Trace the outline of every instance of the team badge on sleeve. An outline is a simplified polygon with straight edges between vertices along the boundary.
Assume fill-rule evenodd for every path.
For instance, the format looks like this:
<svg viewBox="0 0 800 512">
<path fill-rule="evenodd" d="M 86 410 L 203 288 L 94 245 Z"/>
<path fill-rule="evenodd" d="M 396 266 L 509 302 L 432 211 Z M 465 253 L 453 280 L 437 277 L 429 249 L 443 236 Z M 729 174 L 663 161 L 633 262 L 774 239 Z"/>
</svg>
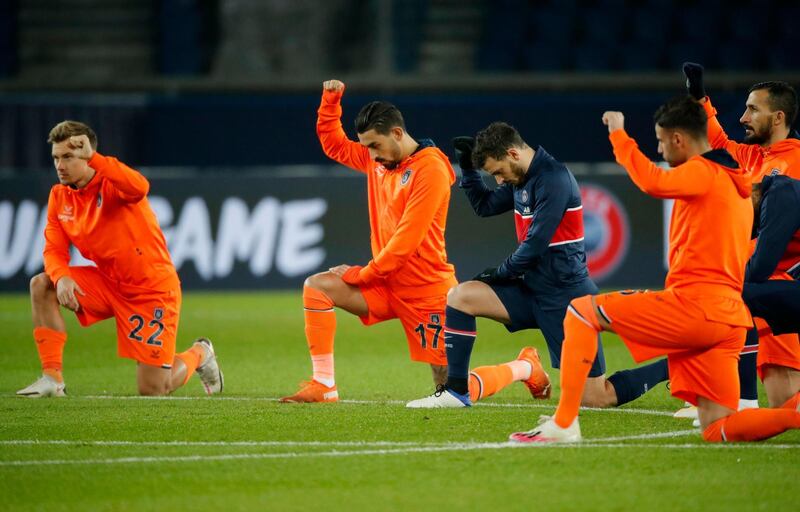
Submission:
<svg viewBox="0 0 800 512">
<path fill-rule="evenodd" d="M 406 169 L 403 174 L 401 178 L 401 185 L 406 185 L 408 182 L 411 176 L 412 170 L 410 169 Z"/>
</svg>

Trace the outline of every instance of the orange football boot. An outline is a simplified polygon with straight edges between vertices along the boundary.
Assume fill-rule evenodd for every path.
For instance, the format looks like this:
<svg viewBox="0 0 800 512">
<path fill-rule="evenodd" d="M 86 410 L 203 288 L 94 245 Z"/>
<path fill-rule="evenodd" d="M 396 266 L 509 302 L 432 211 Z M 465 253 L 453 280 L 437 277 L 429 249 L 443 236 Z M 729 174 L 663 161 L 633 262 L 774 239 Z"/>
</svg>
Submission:
<svg viewBox="0 0 800 512">
<path fill-rule="evenodd" d="M 548 399 L 551 394 L 551 389 L 550 380 L 541 363 L 537 350 L 532 347 L 524 347 L 516 359 L 527 361 L 531 364 L 531 374 L 529 378 L 523 382 L 535 399 Z"/>
<path fill-rule="evenodd" d="M 299 391 L 293 395 L 284 397 L 279 400 L 282 403 L 303 403 L 326 402 L 337 402 L 339 398 L 336 386 L 328 387 L 321 383 L 314 380 L 301 382 Z"/>
</svg>

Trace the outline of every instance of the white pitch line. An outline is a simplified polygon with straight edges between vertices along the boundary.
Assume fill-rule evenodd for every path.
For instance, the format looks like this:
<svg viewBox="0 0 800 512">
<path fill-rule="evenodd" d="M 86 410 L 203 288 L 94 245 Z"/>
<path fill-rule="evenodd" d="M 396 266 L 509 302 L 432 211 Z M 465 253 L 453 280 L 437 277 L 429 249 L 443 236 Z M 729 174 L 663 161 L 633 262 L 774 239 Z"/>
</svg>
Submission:
<svg viewBox="0 0 800 512">
<path fill-rule="evenodd" d="M 688 449 L 799 449 L 800 445 L 748 444 L 689 444 L 674 444 L 612 443 L 594 444 L 590 443 L 570 444 L 521 444 L 505 442 L 503 443 L 466 443 L 443 446 L 416 446 L 392 449 L 379 449 L 340 451 L 336 450 L 319 452 L 292 452 L 257 454 L 232 454 L 159 457 L 133 457 L 90 459 L 74 459 L 20 460 L 0 461 L 0 467 L 16 466 L 75 465 L 141 464 L 148 463 L 171 463 L 182 462 L 279 459 L 321 457 L 341 457 L 371 455 L 384 455 L 460 451 L 513 449 L 563 449 L 621 448 Z"/>
<path fill-rule="evenodd" d="M 76 446 L 146 446 L 169 447 L 239 447 L 304 446 L 314 446 L 318 447 L 331 446 L 356 447 L 373 447 L 386 446 L 390 447 L 411 446 L 417 447 L 422 446 L 445 446 L 455 444 L 451 442 L 438 442 L 423 443 L 412 441 L 405 442 L 401 441 L 133 441 L 111 440 L 93 440 L 89 441 L 79 440 L 23 440 L 0 440 L 0 445 L 53 445 Z"/>
<path fill-rule="evenodd" d="M 189 397 L 174 397 L 170 396 L 164 397 L 130 396 L 96 395 L 73 397 L 78 399 L 101 400 L 200 400 L 245 401 L 258 401 L 277 402 L 279 398 L 269 397 L 232 397 L 228 396 L 206 397 L 193 396 Z M 610 412 L 662 416 L 673 416 L 672 412 L 647 409 L 627 408 L 599 408 L 581 407 L 581 411 Z M 473 406 L 478 407 L 511 408 L 555 409 L 556 404 L 524 404 L 502 403 L 488 403 L 480 402 Z M 338 403 L 362 405 L 404 405 L 406 401 L 394 400 L 377 401 L 373 400 L 354 400 L 344 399 Z"/>
<path fill-rule="evenodd" d="M 434 447 L 461 446 L 465 442 L 430 442 L 404 441 L 267 441 L 255 440 L 233 441 L 186 441 L 182 440 L 164 441 L 99 440 L 79 440 L 15 439 L 10 440 L 0 440 L 0 445 L 52 445 L 75 446 L 146 446 L 169 447 L 201 447 L 205 446 L 218 447 L 233 447 L 308 446 L 320 447 L 325 446 L 370 447 Z M 678 437 L 697 434 L 698 430 L 682 430 L 676 431 L 592 439 L 586 439 L 585 442 L 614 442 L 630 440 L 639 440 Z"/>
</svg>

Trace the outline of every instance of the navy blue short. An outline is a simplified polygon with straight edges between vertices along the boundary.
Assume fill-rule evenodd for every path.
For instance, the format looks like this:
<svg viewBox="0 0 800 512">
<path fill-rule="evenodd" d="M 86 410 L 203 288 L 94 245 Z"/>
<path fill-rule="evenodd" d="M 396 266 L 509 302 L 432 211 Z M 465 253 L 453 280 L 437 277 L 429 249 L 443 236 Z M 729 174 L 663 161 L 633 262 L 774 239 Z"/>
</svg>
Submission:
<svg viewBox="0 0 800 512">
<path fill-rule="evenodd" d="M 563 323 L 566 312 L 567 303 L 562 309 L 544 310 L 540 308 L 533 291 L 520 281 L 506 284 L 494 284 L 490 285 L 493 290 L 505 307 L 511 320 L 510 324 L 504 325 L 510 332 L 514 332 L 527 329 L 539 329 L 545 338 L 549 351 L 552 368 L 560 369 L 560 361 L 561 349 L 564 337 Z M 605 373 L 606 368 L 602 344 L 598 334 L 598 349 L 596 358 L 590 371 L 589 377 L 599 377 Z"/>
<path fill-rule="evenodd" d="M 769 325 L 774 335 L 800 332 L 800 281 L 776 280 L 770 280 L 762 283 L 745 283 L 742 294 L 744 302 L 750 310 L 753 316 L 762 317 Z"/>
</svg>

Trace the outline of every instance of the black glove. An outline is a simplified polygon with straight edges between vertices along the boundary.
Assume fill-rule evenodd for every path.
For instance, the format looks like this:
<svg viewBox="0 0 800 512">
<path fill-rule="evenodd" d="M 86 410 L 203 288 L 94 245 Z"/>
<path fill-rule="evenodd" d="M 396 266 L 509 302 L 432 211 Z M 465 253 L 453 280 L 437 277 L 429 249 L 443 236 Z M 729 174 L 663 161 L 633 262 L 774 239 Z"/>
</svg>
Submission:
<svg viewBox="0 0 800 512">
<path fill-rule="evenodd" d="M 704 69 L 702 65 L 691 62 L 684 62 L 682 67 L 686 80 L 686 87 L 688 92 L 694 99 L 699 101 L 706 97 L 706 92 L 703 83 L 703 75 Z"/>
<path fill-rule="evenodd" d="M 456 160 L 457 160 L 462 171 L 475 171 L 472 159 L 472 154 L 475 144 L 475 138 L 468 136 L 460 136 L 455 138 L 451 141 L 454 147 Z"/>
<path fill-rule="evenodd" d="M 472 278 L 471 280 L 479 281 L 483 282 L 487 284 L 493 284 L 501 281 L 497 275 L 498 267 L 491 267 L 486 269 Z"/>
</svg>

